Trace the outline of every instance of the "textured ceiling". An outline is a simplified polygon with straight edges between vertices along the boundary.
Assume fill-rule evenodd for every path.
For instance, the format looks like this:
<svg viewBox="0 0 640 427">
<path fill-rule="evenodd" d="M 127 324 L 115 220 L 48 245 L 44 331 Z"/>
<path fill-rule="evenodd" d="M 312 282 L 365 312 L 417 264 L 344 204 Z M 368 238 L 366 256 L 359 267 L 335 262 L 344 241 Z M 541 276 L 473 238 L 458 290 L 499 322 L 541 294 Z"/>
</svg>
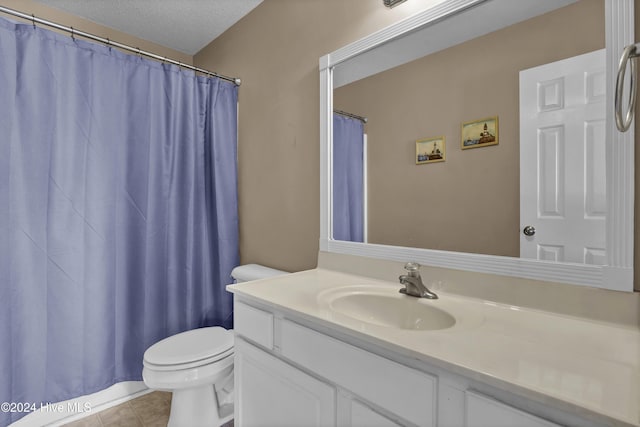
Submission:
<svg viewBox="0 0 640 427">
<path fill-rule="evenodd" d="M 203 48 L 263 1 L 264 0 L 34 0 L 40 3 L 82 17 L 94 22 L 173 49 L 192 56 Z"/>
</svg>

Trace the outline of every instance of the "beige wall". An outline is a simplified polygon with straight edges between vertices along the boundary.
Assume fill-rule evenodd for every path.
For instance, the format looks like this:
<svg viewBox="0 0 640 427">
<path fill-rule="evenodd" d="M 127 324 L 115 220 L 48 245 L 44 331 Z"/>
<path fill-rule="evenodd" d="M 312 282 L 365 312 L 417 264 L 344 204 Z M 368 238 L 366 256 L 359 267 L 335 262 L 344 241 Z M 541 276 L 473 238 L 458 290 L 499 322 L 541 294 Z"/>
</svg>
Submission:
<svg viewBox="0 0 640 427">
<path fill-rule="evenodd" d="M 317 262 L 319 234 L 319 82 L 318 61 L 320 57 L 346 44 L 394 22 L 416 10 L 403 5 L 390 10 L 384 7 L 380 0 L 266 0 L 219 38 L 195 56 L 194 62 L 198 66 L 241 77 L 243 82 L 239 92 L 240 111 L 239 130 L 239 191 L 241 259 L 243 263 L 254 262 L 291 271 L 314 268 Z"/>
<path fill-rule="evenodd" d="M 130 35 L 92 22 L 30 0 L 1 0 L 2 6 L 44 19 L 82 31 L 94 34 L 118 42 L 132 46 L 176 60 L 186 64 L 193 65 L 193 57 L 191 56 Z M 21 21 L 21 19 L 0 13 L 0 16 L 17 21 Z M 52 30 L 52 28 L 44 27 Z"/>
<path fill-rule="evenodd" d="M 335 90 L 334 107 L 367 117 L 369 189 L 369 242 L 374 243 L 519 257 L 519 71 L 604 48 L 604 0 L 584 0 L 575 4 L 445 50 Z M 499 145 L 464 150 L 460 149 L 460 129 L 462 123 L 491 116 L 499 116 Z M 446 162 L 415 165 L 415 140 L 446 136 Z M 573 20 L 582 24 L 577 27 L 565 25 Z"/>
</svg>

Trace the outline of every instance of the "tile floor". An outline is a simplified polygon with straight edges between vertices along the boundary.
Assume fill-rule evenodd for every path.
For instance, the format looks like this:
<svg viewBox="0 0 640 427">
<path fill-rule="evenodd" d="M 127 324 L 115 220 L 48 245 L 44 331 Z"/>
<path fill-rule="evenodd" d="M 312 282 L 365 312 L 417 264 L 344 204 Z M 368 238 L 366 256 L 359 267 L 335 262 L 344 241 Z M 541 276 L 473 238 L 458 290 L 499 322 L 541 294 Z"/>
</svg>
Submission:
<svg viewBox="0 0 640 427">
<path fill-rule="evenodd" d="M 124 403 L 97 413 L 93 415 L 65 425 L 65 427 L 166 427 L 168 422 L 171 402 L 171 393 L 165 392 L 152 392 L 131 400 Z M 233 427 L 233 420 L 222 426 L 225 427 Z"/>
</svg>

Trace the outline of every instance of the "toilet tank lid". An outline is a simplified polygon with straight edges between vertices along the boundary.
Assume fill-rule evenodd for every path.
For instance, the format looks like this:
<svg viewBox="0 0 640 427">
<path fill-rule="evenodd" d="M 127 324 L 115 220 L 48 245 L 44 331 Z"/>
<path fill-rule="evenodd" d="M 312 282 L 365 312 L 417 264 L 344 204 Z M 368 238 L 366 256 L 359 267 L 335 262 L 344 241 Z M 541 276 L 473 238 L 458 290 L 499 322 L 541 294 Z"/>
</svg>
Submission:
<svg viewBox="0 0 640 427">
<path fill-rule="evenodd" d="M 288 273 L 284 271 L 271 268 L 262 265 L 254 264 L 245 264 L 247 265 L 236 266 L 232 271 L 231 276 L 238 282 L 242 282 L 261 279 L 282 275 Z"/>
</svg>

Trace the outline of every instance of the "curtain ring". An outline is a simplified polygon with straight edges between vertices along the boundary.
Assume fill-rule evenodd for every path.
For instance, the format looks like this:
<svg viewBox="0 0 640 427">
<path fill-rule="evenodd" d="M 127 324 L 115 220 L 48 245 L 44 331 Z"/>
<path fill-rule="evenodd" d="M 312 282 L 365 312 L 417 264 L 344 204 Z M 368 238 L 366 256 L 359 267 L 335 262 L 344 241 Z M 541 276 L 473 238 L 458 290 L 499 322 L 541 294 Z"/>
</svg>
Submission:
<svg viewBox="0 0 640 427">
<path fill-rule="evenodd" d="M 32 24 L 34 29 L 36 29 L 35 18 L 34 14 L 32 14 Z"/>
<path fill-rule="evenodd" d="M 111 42 L 109 38 L 107 38 L 107 45 L 109 49 L 110 52 L 111 50 Z"/>
<path fill-rule="evenodd" d="M 138 46 L 136 49 L 137 49 L 138 56 L 141 58 L 142 58 L 141 50 Z"/>
<path fill-rule="evenodd" d="M 71 37 L 75 42 L 74 32 L 74 28 L 72 27 L 70 27 L 71 31 Z"/>
</svg>

